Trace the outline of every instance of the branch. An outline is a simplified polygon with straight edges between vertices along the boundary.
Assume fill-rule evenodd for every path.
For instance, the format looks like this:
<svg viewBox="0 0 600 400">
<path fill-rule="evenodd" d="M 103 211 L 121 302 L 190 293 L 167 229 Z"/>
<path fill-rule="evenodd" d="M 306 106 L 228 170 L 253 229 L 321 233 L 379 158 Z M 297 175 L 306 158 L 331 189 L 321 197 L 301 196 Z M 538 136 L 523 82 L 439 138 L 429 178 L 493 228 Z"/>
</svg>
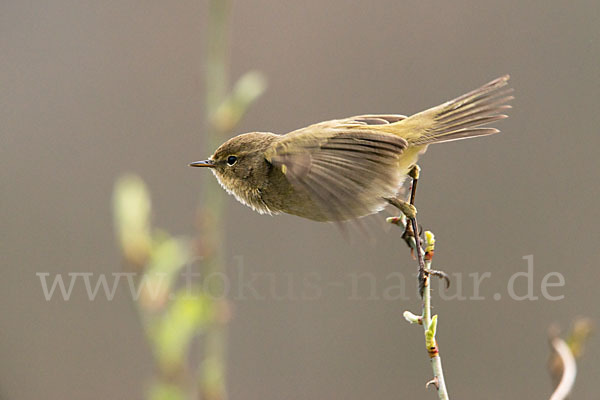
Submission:
<svg viewBox="0 0 600 400">
<path fill-rule="evenodd" d="M 549 363 L 549 370 L 555 389 L 549 400 L 562 400 L 568 397 L 574 385 L 577 371 L 576 360 L 580 358 L 583 354 L 586 341 L 588 340 L 593 331 L 593 322 L 588 318 L 578 317 L 573 321 L 571 329 L 565 341 L 559 337 L 560 329 L 558 325 L 554 324 L 549 328 L 550 344 L 553 351 Z"/>
<path fill-rule="evenodd" d="M 560 338 L 556 337 L 550 342 L 553 348 L 562 361 L 563 371 L 561 379 L 553 394 L 551 395 L 550 400 L 564 400 L 571 392 L 575 382 L 577 370 L 574 356 L 566 342 Z"/>
<path fill-rule="evenodd" d="M 423 325 L 427 352 L 428 352 L 433 372 L 433 379 L 426 384 L 432 384 L 436 387 L 439 400 L 448 400 L 449 398 L 445 383 L 440 354 L 436 339 L 437 321 L 437 315 L 431 316 L 431 300 L 430 277 L 437 276 L 445 279 L 449 285 L 448 277 L 443 272 L 432 270 L 431 266 L 435 245 L 435 237 L 430 231 L 425 232 L 425 251 L 422 247 L 418 231 L 418 225 L 415 212 L 410 219 L 410 226 L 405 216 L 388 218 L 387 221 L 396 225 L 403 226 L 405 230 L 403 237 L 406 242 L 417 255 L 418 265 L 418 276 L 419 290 L 423 300 L 423 309 L 420 317 L 406 310 L 403 315 L 408 322 L 412 324 L 416 323 Z M 413 178 L 409 205 L 414 206 L 417 185 L 420 169 L 416 165 L 408 174 Z M 399 208 L 406 207 L 390 202 Z"/>
</svg>

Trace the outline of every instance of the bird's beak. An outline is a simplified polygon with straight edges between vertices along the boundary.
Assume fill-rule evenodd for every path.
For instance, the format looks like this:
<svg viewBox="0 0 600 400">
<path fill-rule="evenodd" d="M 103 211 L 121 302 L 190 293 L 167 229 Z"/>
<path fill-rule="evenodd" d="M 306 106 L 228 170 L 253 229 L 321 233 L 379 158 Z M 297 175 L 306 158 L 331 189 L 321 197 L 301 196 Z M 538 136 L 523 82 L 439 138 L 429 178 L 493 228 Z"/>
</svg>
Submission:
<svg viewBox="0 0 600 400">
<path fill-rule="evenodd" d="M 212 160 L 208 159 L 209 160 L 198 161 L 190 163 L 189 166 L 194 167 L 206 167 L 213 168 L 216 166 Z"/>
</svg>

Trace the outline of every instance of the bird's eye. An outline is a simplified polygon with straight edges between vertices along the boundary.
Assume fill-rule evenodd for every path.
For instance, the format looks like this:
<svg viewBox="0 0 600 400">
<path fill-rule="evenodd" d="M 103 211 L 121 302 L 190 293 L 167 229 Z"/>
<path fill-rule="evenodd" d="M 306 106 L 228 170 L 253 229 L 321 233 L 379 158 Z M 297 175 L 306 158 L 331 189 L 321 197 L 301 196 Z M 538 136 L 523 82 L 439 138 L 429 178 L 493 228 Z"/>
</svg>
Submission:
<svg viewBox="0 0 600 400">
<path fill-rule="evenodd" d="M 233 166 L 237 161 L 237 157 L 232 155 L 227 158 L 227 163 L 229 166 Z"/>
</svg>

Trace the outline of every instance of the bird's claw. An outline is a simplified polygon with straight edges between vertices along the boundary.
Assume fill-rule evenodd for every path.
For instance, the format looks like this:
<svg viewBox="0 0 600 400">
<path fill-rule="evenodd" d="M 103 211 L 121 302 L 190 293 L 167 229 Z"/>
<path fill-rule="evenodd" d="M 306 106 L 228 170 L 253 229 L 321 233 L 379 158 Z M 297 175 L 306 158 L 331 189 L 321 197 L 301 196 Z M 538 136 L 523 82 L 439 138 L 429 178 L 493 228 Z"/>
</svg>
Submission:
<svg viewBox="0 0 600 400">
<path fill-rule="evenodd" d="M 443 271 L 439 270 L 426 269 L 425 272 L 428 276 L 434 276 L 440 279 L 444 280 L 446 288 L 447 290 L 450 286 L 450 282 L 451 283 L 449 275 Z"/>
<path fill-rule="evenodd" d="M 428 269 L 424 269 L 419 272 L 418 280 L 419 284 L 419 292 L 422 298 L 423 296 L 425 287 L 429 284 L 429 277 L 434 276 L 443 280 L 444 280 L 446 288 L 447 289 L 449 288 L 451 283 L 449 275 L 443 271 L 439 270 Z"/>
</svg>

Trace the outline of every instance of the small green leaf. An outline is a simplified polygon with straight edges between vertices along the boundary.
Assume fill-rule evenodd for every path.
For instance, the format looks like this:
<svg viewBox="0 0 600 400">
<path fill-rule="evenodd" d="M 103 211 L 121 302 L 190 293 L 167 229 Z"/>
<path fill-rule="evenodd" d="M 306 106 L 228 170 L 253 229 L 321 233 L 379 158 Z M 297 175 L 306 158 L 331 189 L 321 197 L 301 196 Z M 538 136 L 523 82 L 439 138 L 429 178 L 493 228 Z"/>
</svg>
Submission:
<svg viewBox="0 0 600 400">
<path fill-rule="evenodd" d="M 425 242 L 426 246 L 425 250 L 426 252 L 430 252 L 434 251 L 435 247 L 435 235 L 430 231 L 425 231 Z"/>
<path fill-rule="evenodd" d="M 267 82 L 265 76 L 261 73 L 257 71 L 249 71 L 240 78 L 236 83 L 231 93 L 217 109 L 213 118 L 213 122 L 218 129 L 225 132 L 232 130 L 239 122 L 245 114 L 252 103 L 266 91 Z"/>
<path fill-rule="evenodd" d="M 427 348 L 435 346 L 435 337 L 437 326 L 437 315 L 435 315 L 431 318 L 431 322 L 426 332 L 425 331 L 426 340 L 426 344 Z"/>
<path fill-rule="evenodd" d="M 140 300 L 144 308 L 149 309 L 159 309 L 167 300 L 181 268 L 189 263 L 192 255 L 189 240 L 178 238 L 169 237 L 165 234 L 159 233 L 155 236 L 161 236 L 165 238 L 152 246 L 149 262 L 140 283 L 144 285 L 141 287 Z"/>
<path fill-rule="evenodd" d="M 149 255 L 151 246 L 150 224 L 151 202 L 147 189 L 143 181 L 137 175 L 126 175 L 119 178 L 116 183 L 113 193 L 113 210 L 115 225 L 120 244 L 126 259 L 131 262 L 137 265 L 143 265 Z"/>
<path fill-rule="evenodd" d="M 207 297 L 200 294 L 192 295 L 184 289 L 177 293 L 174 300 L 170 305 L 165 314 L 157 323 L 151 335 L 155 344 L 155 349 L 157 358 L 161 366 L 167 371 L 182 365 L 186 359 L 190 344 L 194 336 L 201 332 L 205 327 L 213 318 L 213 302 Z"/>
</svg>

